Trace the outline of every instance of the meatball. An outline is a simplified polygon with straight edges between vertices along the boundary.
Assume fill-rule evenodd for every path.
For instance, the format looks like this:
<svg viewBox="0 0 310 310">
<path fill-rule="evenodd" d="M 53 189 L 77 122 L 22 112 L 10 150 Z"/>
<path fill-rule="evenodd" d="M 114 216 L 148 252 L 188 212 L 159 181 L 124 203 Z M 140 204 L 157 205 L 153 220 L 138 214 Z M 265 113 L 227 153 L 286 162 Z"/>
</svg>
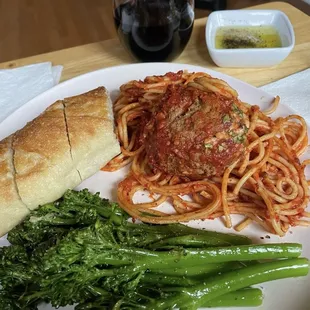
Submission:
<svg viewBox="0 0 310 310">
<path fill-rule="evenodd" d="M 235 98 L 229 99 L 218 94 L 201 90 L 193 87 L 187 87 L 183 85 L 170 85 L 162 99 L 157 105 L 150 118 L 144 127 L 142 136 L 144 141 L 148 163 L 155 172 L 162 171 L 168 174 L 197 179 L 222 175 L 225 169 L 241 156 L 245 149 L 244 144 L 247 131 L 244 114 L 238 106 L 240 102 Z"/>
</svg>

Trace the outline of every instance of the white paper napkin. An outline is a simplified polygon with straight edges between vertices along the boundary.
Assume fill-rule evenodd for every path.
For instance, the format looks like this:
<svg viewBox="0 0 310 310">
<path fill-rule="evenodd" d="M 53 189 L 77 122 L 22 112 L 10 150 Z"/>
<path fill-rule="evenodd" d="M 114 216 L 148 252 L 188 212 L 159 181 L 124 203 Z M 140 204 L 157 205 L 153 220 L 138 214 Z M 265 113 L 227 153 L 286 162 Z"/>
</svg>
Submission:
<svg viewBox="0 0 310 310">
<path fill-rule="evenodd" d="M 281 104 L 284 104 L 295 110 L 298 114 L 303 116 L 308 124 L 310 124 L 310 68 L 282 79 L 267 85 L 261 87 L 261 89 L 274 96 L 279 95 L 281 100 Z"/>
<path fill-rule="evenodd" d="M 64 66 L 52 66 L 51 62 L 46 62 L 17 68 L 0 70 L 0 123 L 8 116 L 28 101 L 59 83 L 63 67 Z"/>
</svg>

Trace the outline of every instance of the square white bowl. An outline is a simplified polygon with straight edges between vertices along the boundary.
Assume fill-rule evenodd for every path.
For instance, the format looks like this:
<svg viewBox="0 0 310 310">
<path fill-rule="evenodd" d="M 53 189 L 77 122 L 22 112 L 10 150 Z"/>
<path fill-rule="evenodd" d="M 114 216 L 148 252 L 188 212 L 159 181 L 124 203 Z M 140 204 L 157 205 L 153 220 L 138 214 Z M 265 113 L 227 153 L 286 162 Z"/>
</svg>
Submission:
<svg viewBox="0 0 310 310">
<path fill-rule="evenodd" d="M 283 12 L 276 10 L 228 10 L 226 11 L 216 11 L 210 14 L 207 21 L 205 32 L 206 41 L 210 56 L 216 65 L 222 67 L 266 67 L 276 65 L 285 59 L 292 50 L 295 44 L 295 37 L 293 27 L 287 16 Z M 215 39 L 217 28 L 225 26 L 272 26 L 277 30 L 280 36 L 282 44 L 282 47 L 276 48 L 261 48 L 219 49 L 215 48 Z"/>
</svg>

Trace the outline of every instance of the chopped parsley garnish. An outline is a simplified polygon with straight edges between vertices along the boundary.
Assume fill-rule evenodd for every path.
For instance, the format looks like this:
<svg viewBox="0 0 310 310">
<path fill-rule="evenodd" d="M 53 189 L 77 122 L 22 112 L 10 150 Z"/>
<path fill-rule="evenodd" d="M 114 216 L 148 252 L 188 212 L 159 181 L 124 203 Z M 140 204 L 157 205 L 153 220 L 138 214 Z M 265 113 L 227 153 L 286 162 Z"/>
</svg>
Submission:
<svg viewBox="0 0 310 310">
<path fill-rule="evenodd" d="M 224 124 L 230 122 L 231 120 L 230 116 L 227 114 L 225 114 L 223 118 L 223 122 Z"/>
<path fill-rule="evenodd" d="M 205 148 L 207 149 L 211 149 L 213 147 L 211 143 L 207 143 L 206 145 L 205 143 Z"/>
<path fill-rule="evenodd" d="M 245 133 L 248 133 L 249 128 L 245 125 L 243 125 L 243 129 Z"/>
<path fill-rule="evenodd" d="M 233 142 L 236 143 L 244 143 L 245 139 L 245 135 L 237 135 L 233 137 Z"/>
<path fill-rule="evenodd" d="M 243 117 L 243 111 L 242 113 L 241 108 L 240 110 L 236 104 L 232 104 L 232 110 L 237 113 L 240 117 Z"/>
</svg>

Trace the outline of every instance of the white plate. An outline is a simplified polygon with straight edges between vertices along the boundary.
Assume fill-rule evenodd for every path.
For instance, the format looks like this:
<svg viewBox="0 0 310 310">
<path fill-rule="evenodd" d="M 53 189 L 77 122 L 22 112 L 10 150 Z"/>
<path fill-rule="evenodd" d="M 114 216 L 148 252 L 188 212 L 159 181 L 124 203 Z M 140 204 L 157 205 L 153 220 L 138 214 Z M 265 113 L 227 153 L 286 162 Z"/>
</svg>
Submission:
<svg viewBox="0 0 310 310">
<path fill-rule="evenodd" d="M 263 91 L 234 78 L 215 71 L 200 67 L 182 64 L 166 63 L 149 63 L 147 64 L 136 64 L 109 68 L 100 70 L 83 75 L 62 83 L 49 90 L 35 98 L 22 107 L 0 124 L 0 140 L 22 127 L 29 121 L 41 113 L 48 106 L 57 100 L 66 97 L 82 93 L 102 85 L 106 86 L 114 99 L 117 95 L 118 91 L 120 85 L 134 79 L 142 79 L 149 75 L 163 74 L 170 71 L 186 70 L 193 71 L 202 71 L 210 74 L 214 77 L 221 78 L 227 82 L 238 91 L 240 99 L 251 104 L 255 104 L 264 109 L 269 105 L 273 97 Z M 263 290 L 265 297 L 262 307 L 252 308 L 241 308 L 245 310 L 255 309 L 260 310 L 305 310 L 310 308 L 310 298 L 309 294 L 310 288 L 310 276 L 302 278 L 294 279 L 285 279 L 259 285 Z M 251 237 L 256 242 L 299 242 L 303 244 L 303 256 L 310 258 L 310 245 L 309 238 L 310 230 L 306 228 L 295 228 L 283 238 L 270 235 L 272 239 L 260 238 L 269 235 L 258 227 L 251 226 L 242 232 Z M 93 192 L 100 192 L 101 196 L 115 200 L 116 194 L 116 185 L 124 176 L 124 171 L 120 171 L 112 173 L 100 171 L 96 174 L 82 183 L 77 189 L 88 188 Z M 220 231 L 223 232 L 235 232 L 224 228 L 220 220 L 212 221 L 193 221 L 189 224 L 194 227 Z M 280 106 L 274 115 L 275 117 L 288 115 L 295 111 L 285 106 Z M 3 237 L 0 241 L 0 246 L 8 243 Z M 39 309 L 53 309 L 48 305 L 44 305 Z M 72 307 L 67 307 L 64 309 L 72 309 Z M 238 308 L 225 308 L 231 310 Z"/>
</svg>

